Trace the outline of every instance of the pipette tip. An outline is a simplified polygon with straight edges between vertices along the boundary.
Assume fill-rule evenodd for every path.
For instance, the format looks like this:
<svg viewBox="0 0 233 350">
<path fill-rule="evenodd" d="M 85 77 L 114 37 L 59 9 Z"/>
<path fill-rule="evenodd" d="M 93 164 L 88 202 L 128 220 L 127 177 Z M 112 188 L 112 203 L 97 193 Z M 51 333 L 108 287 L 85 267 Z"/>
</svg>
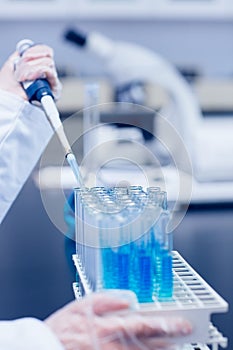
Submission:
<svg viewBox="0 0 233 350">
<path fill-rule="evenodd" d="M 71 151 L 66 154 L 67 163 L 68 162 L 71 168 L 78 183 L 80 188 L 84 188 L 84 184 L 80 171 L 77 161 L 73 153 Z"/>
</svg>

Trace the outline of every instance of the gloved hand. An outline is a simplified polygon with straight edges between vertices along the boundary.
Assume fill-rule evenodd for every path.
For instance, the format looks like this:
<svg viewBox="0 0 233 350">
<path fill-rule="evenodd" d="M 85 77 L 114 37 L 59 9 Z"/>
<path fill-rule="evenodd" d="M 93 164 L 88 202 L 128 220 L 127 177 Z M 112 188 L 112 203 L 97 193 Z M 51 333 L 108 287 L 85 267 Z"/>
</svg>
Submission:
<svg viewBox="0 0 233 350">
<path fill-rule="evenodd" d="M 49 47 L 45 45 L 36 45 L 26 50 L 21 58 L 17 52 L 16 52 L 11 55 L 5 63 L 0 71 L 0 89 L 13 93 L 27 100 L 26 94 L 20 83 L 27 80 L 34 80 L 39 78 L 43 78 L 47 79 L 50 85 L 55 99 L 59 99 L 61 92 L 61 84 L 58 78 L 53 57 L 53 50 Z"/>
<path fill-rule="evenodd" d="M 136 313 L 129 313 L 123 316 L 118 315 L 114 312 L 122 310 L 127 310 L 130 302 L 112 295 L 108 292 L 103 293 L 94 293 L 86 297 L 80 302 L 75 301 L 70 303 L 60 310 L 56 312 L 46 319 L 45 322 L 56 335 L 66 350 L 143 350 L 172 349 L 171 340 L 168 342 L 165 337 L 174 339 L 175 344 L 175 336 L 184 336 L 191 333 L 192 328 L 189 322 L 180 318 L 170 317 L 170 318 L 147 316 L 143 316 Z"/>
</svg>

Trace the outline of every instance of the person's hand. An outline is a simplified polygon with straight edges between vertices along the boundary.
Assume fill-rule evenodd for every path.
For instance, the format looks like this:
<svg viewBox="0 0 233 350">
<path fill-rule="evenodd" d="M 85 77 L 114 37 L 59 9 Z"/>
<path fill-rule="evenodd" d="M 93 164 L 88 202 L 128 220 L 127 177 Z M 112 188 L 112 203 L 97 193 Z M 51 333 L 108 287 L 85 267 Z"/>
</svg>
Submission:
<svg viewBox="0 0 233 350">
<path fill-rule="evenodd" d="M 35 45 L 25 51 L 22 57 L 16 52 L 11 55 L 5 63 L 0 71 L 0 89 L 13 93 L 27 100 L 26 94 L 20 83 L 29 80 L 34 80 L 39 78 L 43 78 L 47 79 L 51 87 L 55 99 L 59 98 L 61 91 L 61 84 L 58 78 L 53 56 L 53 50 L 49 47 L 45 45 Z"/>
<path fill-rule="evenodd" d="M 47 318 L 45 322 L 56 335 L 66 350 L 148 350 L 165 349 L 171 345 L 171 340 L 168 342 L 165 337 L 172 338 L 179 336 L 184 336 L 190 334 L 192 329 L 189 322 L 180 318 L 171 317 L 169 318 L 146 316 L 139 315 L 138 313 L 129 313 L 125 315 L 114 314 L 114 312 L 125 310 L 129 307 L 129 302 L 122 300 L 112 296 L 107 293 L 94 293 L 84 298 L 81 302 L 75 301 L 70 303 Z"/>
</svg>

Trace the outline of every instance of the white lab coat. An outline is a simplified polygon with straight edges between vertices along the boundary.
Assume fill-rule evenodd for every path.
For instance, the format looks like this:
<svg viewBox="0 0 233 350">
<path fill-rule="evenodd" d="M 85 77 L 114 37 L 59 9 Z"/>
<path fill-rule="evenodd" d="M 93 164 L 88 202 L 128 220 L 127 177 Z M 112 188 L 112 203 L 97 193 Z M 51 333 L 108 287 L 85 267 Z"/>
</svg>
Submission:
<svg viewBox="0 0 233 350">
<path fill-rule="evenodd" d="M 4 91 L 0 90 L 0 224 L 25 182 L 31 172 L 52 135 L 52 129 L 43 111 L 23 100 L 17 96 Z"/>
<path fill-rule="evenodd" d="M 1 223 L 11 205 L 20 191 L 47 144 L 53 133 L 52 129 L 47 119 L 44 114 L 39 108 L 32 105 L 13 94 L 0 90 L 0 221 Z M 32 318 L 23 318 L 13 321 L 0 321 L 0 350 L 64 350 L 62 346 L 55 336 L 46 325 L 42 321 Z"/>
</svg>

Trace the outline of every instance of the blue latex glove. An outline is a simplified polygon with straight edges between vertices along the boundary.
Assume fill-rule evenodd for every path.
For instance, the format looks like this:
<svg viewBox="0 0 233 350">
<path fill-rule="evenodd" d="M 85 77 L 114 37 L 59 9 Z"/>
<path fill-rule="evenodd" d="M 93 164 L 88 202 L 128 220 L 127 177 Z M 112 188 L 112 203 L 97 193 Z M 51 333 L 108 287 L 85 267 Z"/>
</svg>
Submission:
<svg viewBox="0 0 233 350">
<path fill-rule="evenodd" d="M 66 235 L 69 239 L 74 240 L 75 240 L 75 209 L 74 196 L 74 192 L 72 192 L 65 204 L 64 207 L 64 219 L 67 225 L 67 231 Z"/>
<path fill-rule="evenodd" d="M 67 231 L 65 237 L 65 252 L 69 267 L 74 275 L 75 277 L 76 273 L 76 270 L 72 259 L 72 255 L 76 253 L 75 240 L 75 213 L 74 196 L 74 192 L 72 192 L 64 206 L 64 219 L 67 225 Z"/>
</svg>

